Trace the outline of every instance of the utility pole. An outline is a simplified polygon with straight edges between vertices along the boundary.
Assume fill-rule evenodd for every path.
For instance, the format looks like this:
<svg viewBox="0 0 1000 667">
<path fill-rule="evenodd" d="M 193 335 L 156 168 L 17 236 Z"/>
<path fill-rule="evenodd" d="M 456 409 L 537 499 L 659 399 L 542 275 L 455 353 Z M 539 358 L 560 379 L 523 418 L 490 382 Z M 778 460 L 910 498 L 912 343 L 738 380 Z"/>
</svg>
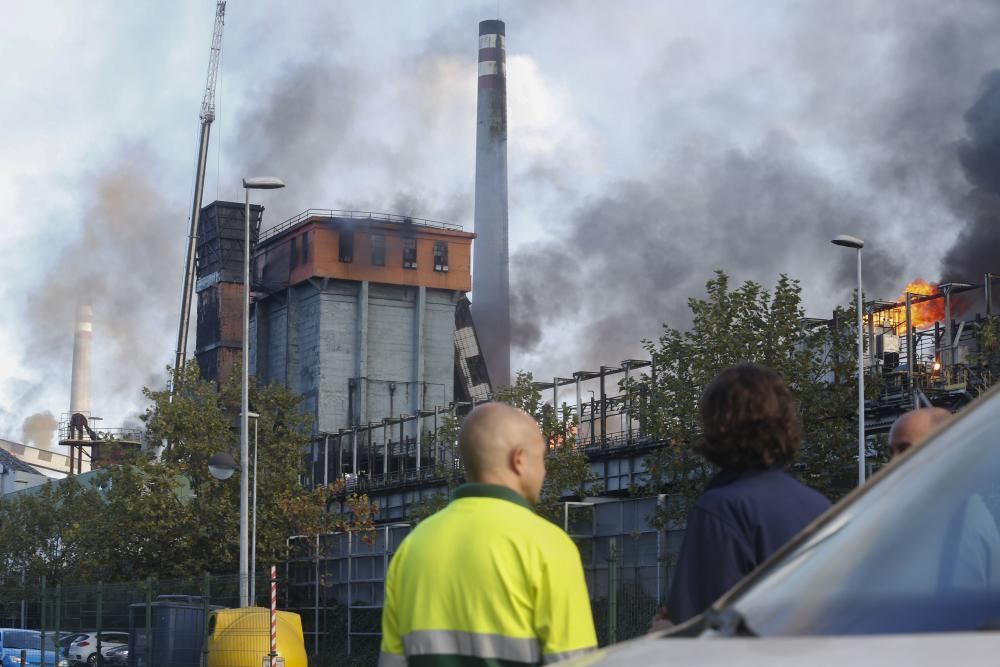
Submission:
<svg viewBox="0 0 1000 667">
<path fill-rule="evenodd" d="M 206 84 L 200 115 L 201 125 L 195 184 L 190 223 L 184 279 L 182 291 L 180 320 L 174 369 L 174 380 L 171 384 L 171 393 L 175 391 L 178 375 L 185 364 L 190 312 L 195 275 L 198 235 L 211 123 L 215 117 L 215 98 L 216 84 L 221 55 L 226 0 L 218 0 L 217 4 Z"/>
</svg>

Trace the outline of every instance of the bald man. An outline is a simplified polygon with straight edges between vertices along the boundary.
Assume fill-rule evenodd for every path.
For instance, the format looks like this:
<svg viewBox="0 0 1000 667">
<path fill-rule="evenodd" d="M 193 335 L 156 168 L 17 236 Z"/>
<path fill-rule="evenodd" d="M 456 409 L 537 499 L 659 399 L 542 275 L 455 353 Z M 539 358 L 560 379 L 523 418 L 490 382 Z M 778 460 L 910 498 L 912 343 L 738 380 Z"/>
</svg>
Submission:
<svg viewBox="0 0 1000 667">
<path fill-rule="evenodd" d="M 948 522 L 939 575 L 939 585 L 943 588 L 974 590 L 1000 590 L 1000 536 L 995 519 L 979 493 L 971 491 L 960 499 Z M 953 418 L 952 413 L 942 408 L 928 407 L 911 411 L 898 418 L 891 428 L 889 436 L 889 444 L 893 459 L 914 446 L 923 442 Z"/>
<path fill-rule="evenodd" d="M 927 407 L 917 409 L 906 413 L 895 421 L 889 432 L 889 446 L 893 458 L 906 451 L 911 447 L 923 441 L 952 418 L 952 413 L 945 409 L 938 407 Z"/>
<path fill-rule="evenodd" d="M 542 665 L 573 657 L 596 647 L 596 635 L 579 550 L 562 529 L 536 514 L 531 506 L 538 502 L 545 476 L 546 444 L 537 424 L 528 414 L 504 404 L 490 403 L 476 407 L 463 423 L 459 437 L 459 448 L 468 482 L 456 489 L 448 506 L 420 523 L 403 541 L 391 561 L 387 575 L 383 613 L 380 667 L 451 665 Z"/>
</svg>

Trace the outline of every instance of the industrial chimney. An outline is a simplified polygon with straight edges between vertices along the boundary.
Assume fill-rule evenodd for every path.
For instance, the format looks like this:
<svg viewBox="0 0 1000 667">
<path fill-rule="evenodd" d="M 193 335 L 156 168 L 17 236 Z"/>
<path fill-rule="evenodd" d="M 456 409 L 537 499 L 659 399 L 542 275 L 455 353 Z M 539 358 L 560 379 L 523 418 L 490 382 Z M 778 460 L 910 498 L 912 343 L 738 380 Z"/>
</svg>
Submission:
<svg viewBox="0 0 1000 667">
<path fill-rule="evenodd" d="M 472 313 L 491 383 L 494 388 L 509 386 L 511 381 L 510 360 L 511 327 L 509 281 L 507 166 L 507 122 L 505 44 L 505 24 L 499 20 L 486 20 L 479 23 L 478 83 L 475 212 L 475 229 Z"/>
<path fill-rule="evenodd" d="M 91 342 L 93 326 L 92 321 L 93 316 L 91 305 L 79 305 L 76 312 L 70 404 L 70 414 L 79 413 L 89 417 L 91 412 Z"/>
</svg>

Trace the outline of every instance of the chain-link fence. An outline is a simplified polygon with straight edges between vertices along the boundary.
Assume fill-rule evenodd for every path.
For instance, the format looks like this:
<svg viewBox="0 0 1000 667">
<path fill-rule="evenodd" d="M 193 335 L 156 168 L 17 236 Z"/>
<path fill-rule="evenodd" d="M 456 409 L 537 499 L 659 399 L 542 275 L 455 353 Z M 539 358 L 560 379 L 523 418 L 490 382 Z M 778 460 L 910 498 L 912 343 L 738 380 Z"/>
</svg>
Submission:
<svg viewBox="0 0 1000 667">
<path fill-rule="evenodd" d="M 58 665 L 60 659 L 90 667 L 125 665 L 136 667 L 262 667 L 271 651 L 270 586 L 268 573 L 258 574 L 254 601 L 261 606 L 238 610 L 239 581 L 237 576 L 205 576 L 188 579 L 149 579 L 140 582 L 71 584 L 63 582 L 7 580 L 0 585 L 0 627 L 40 631 L 42 652 L 53 651 L 58 655 L 43 655 L 41 665 Z M 287 667 L 307 667 L 300 616 L 280 611 L 276 620 L 278 664 Z M 279 601 L 284 597 L 284 583 L 275 583 Z"/>
</svg>

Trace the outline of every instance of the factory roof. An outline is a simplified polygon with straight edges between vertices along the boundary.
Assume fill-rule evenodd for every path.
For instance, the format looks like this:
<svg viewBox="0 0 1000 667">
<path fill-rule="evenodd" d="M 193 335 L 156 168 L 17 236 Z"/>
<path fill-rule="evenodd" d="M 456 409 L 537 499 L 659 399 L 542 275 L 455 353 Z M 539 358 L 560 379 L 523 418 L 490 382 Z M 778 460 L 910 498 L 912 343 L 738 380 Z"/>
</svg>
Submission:
<svg viewBox="0 0 1000 667">
<path fill-rule="evenodd" d="M 22 461 L 14 455 L 0 447 L 0 463 L 6 468 L 16 471 L 37 475 L 42 475 L 42 473 L 26 463 Z M 18 443 L 9 443 L 13 445 Z"/>
<path fill-rule="evenodd" d="M 395 214 L 365 211 L 318 209 L 308 209 L 268 229 L 261 232 L 258 243 L 262 244 L 316 218 L 335 218 L 377 222 L 403 224 L 452 232 L 464 232 L 461 225 Z"/>
</svg>

